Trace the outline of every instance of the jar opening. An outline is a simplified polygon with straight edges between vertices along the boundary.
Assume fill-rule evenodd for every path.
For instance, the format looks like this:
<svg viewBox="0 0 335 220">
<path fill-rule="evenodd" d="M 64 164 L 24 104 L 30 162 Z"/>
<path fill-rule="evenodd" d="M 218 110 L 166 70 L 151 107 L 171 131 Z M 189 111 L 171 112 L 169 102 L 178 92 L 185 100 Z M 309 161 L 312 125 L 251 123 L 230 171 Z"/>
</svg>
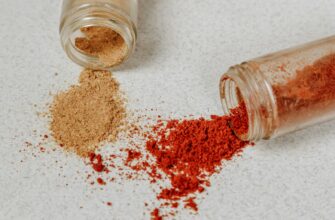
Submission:
<svg viewBox="0 0 335 220">
<path fill-rule="evenodd" d="M 267 139 L 272 136 L 277 126 L 275 126 L 277 118 L 275 101 L 273 97 L 273 92 L 262 72 L 260 71 L 251 64 L 245 62 L 240 65 L 234 66 L 229 69 L 227 73 L 222 76 L 220 83 L 220 92 L 223 109 L 225 114 L 231 114 L 234 109 L 239 105 L 244 104 L 248 123 L 248 131 L 241 135 L 235 131 L 236 135 L 241 139 L 247 141 L 256 141 L 262 139 Z"/>
<path fill-rule="evenodd" d="M 234 80 L 226 76 L 223 76 L 220 83 L 220 93 L 221 101 L 223 109 L 225 115 L 233 115 L 233 120 L 229 123 L 231 123 L 231 127 L 236 135 L 242 140 L 249 140 L 248 137 L 250 121 L 249 119 L 248 112 L 243 96 L 239 88 Z"/>
<path fill-rule="evenodd" d="M 76 10 L 73 14 L 69 13 L 68 17 L 64 18 L 65 22 L 61 22 L 60 32 L 62 45 L 68 56 L 76 63 L 87 68 L 96 69 L 109 69 L 120 64 L 126 60 L 127 60 L 134 50 L 136 42 L 136 29 L 134 24 L 122 14 L 118 14 L 118 11 L 108 7 L 103 7 L 99 5 L 87 5 Z"/>
<path fill-rule="evenodd" d="M 223 76 L 221 80 L 220 86 L 220 90 L 221 102 L 223 107 L 224 113 L 225 114 L 227 115 L 231 113 L 231 110 L 237 107 L 243 100 L 241 93 L 234 80 L 226 76 Z"/>
</svg>

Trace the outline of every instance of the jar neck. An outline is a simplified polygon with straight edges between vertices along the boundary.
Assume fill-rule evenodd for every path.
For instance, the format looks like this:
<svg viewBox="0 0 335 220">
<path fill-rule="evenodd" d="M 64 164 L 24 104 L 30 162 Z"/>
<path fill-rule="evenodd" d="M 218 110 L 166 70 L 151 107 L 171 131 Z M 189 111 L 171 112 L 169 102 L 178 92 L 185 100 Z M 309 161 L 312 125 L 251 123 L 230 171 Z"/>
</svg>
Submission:
<svg viewBox="0 0 335 220">
<path fill-rule="evenodd" d="M 94 4 L 86 4 L 73 8 L 64 14 L 62 16 L 60 27 L 60 37 L 63 48 L 71 60 L 80 65 L 86 68 L 97 69 L 109 69 L 100 61 L 98 57 L 89 55 L 78 49 L 75 45 L 75 40 L 78 36 L 82 36 L 81 28 L 86 27 L 97 26 L 109 28 L 115 31 L 123 38 L 127 48 L 126 54 L 123 60 L 127 60 L 134 50 L 137 36 L 136 27 L 129 16 L 121 10 L 110 4 L 105 4 L 98 3 Z"/>
<path fill-rule="evenodd" d="M 232 109 L 236 108 L 240 103 L 244 102 L 247 111 L 249 128 L 247 134 L 237 134 L 242 140 L 253 141 L 257 141 L 261 139 L 268 139 L 274 135 L 278 116 L 275 103 L 275 98 L 271 86 L 257 66 L 250 62 L 231 67 L 226 74 L 223 75 L 220 82 L 220 92 L 223 109 L 225 114 L 230 114 Z"/>
</svg>

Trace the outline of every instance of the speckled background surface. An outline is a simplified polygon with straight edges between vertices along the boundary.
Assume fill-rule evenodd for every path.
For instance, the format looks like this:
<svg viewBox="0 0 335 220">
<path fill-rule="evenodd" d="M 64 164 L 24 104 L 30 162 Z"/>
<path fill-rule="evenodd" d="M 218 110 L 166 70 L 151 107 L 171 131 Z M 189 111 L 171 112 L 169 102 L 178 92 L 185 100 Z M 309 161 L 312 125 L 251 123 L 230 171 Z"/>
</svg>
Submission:
<svg viewBox="0 0 335 220">
<path fill-rule="evenodd" d="M 81 160 L 72 155 L 66 155 L 60 151 L 34 157 L 29 152 L 19 153 L 26 140 L 35 143 L 39 139 L 38 135 L 47 131 L 48 123 L 37 116 L 36 111 L 46 111 L 44 105 L 53 99 L 49 94 L 65 89 L 76 82 L 81 68 L 72 63 L 65 55 L 59 43 L 58 28 L 61 1 L 47 0 L 0 0 L 0 7 L 0 159 L 0 219 L 150 219 L 149 213 L 144 207 L 143 200 L 151 201 L 156 195 L 150 190 L 146 181 L 125 182 L 121 185 L 116 184 L 93 192 L 79 171 L 87 169 Z M 177 116 L 192 114 L 197 116 L 222 113 L 218 92 L 219 77 L 229 66 L 257 56 L 305 42 L 335 34 L 335 0 L 308 1 L 304 0 L 249 0 L 206 0 L 140 0 L 139 37 L 137 50 L 131 60 L 115 73 L 129 99 L 129 109 L 156 108 L 158 114 Z M 182 211 L 174 218 L 182 219 L 333 219 L 335 215 L 335 122 L 333 121 L 269 141 L 263 141 L 245 151 L 242 156 L 226 164 L 222 172 L 212 177 L 212 185 L 199 200 L 199 214 L 195 215 L 188 211 Z M 102 203 L 109 200 L 113 202 L 113 207 L 108 207 Z"/>
</svg>

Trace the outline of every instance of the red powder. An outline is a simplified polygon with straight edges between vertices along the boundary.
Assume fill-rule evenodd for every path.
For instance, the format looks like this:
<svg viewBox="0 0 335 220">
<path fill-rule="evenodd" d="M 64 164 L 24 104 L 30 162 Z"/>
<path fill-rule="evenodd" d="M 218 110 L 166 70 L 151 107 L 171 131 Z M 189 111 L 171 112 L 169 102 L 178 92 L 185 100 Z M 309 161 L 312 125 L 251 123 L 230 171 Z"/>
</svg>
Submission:
<svg viewBox="0 0 335 220">
<path fill-rule="evenodd" d="M 198 210 L 197 204 L 195 203 L 194 198 L 190 198 L 184 201 L 186 202 L 186 203 L 184 207 L 187 208 L 193 209 L 193 210 L 197 212 Z"/>
<path fill-rule="evenodd" d="M 99 154 L 91 153 L 89 156 L 90 162 L 92 166 L 93 169 L 97 172 L 101 172 L 105 170 L 105 166 L 103 165 L 102 156 Z"/>
<path fill-rule="evenodd" d="M 127 151 L 128 155 L 126 161 L 126 163 L 130 163 L 134 160 L 141 158 L 142 155 L 141 152 L 140 152 L 133 150 L 128 149 Z"/>
<path fill-rule="evenodd" d="M 175 202 L 174 203 L 173 202 L 171 206 L 173 207 L 171 208 L 178 208 L 179 204 L 180 203 Z"/>
<path fill-rule="evenodd" d="M 103 179 L 99 177 L 98 179 L 97 177 L 97 180 L 98 184 L 102 185 L 106 185 L 106 183 Z"/>
<path fill-rule="evenodd" d="M 231 124 L 230 122 L 231 127 L 235 133 L 239 136 L 246 134 L 248 131 L 249 126 L 248 121 L 248 117 L 245 104 L 244 102 L 240 104 L 240 107 L 236 108 L 231 110 L 231 116 L 232 114 L 231 120 Z"/>
<path fill-rule="evenodd" d="M 273 85 L 273 90 L 276 96 L 276 101 L 278 112 L 279 123 L 278 126 L 293 128 L 302 123 L 306 123 L 308 121 L 318 120 L 324 116 L 332 112 L 335 106 L 335 53 L 327 55 L 317 60 L 312 64 L 306 66 L 302 69 L 296 71 L 296 74 L 285 83 Z"/>
<path fill-rule="evenodd" d="M 241 140 L 235 135 L 230 125 L 232 120 L 237 120 L 237 117 L 241 120 L 247 120 L 247 117 L 234 116 L 211 116 L 210 121 L 203 118 L 191 120 L 182 120 L 184 121 L 172 120 L 168 121 L 165 127 L 160 125 L 153 128 L 157 136 L 152 137 L 147 141 L 146 146 L 147 150 L 156 158 L 156 166 L 167 175 L 171 183 L 171 187 L 163 189 L 158 196 L 159 199 L 174 200 L 178 200 L 192 193 L 204 191 L 204 187 L 209 184 L 208 177 L 215 173 L 221 165 L 223 160 L 230 160 L 236 153 L 240 152 L 248 143 Z M 245 114 L 245 107 L 243 105 L 233 111 Z M 244 132 L 241 128 L 240 132 Z"/>
<path fill-rule="evenodd" d="M 108 202 L 106 203 L 108 206 L 112 206 L 112 202 Z"/>
<path fill-rule="evenodd" d="M 151 216 L 152 220 L 162 220 L 163 219 L 159 212 L 159 209 L 158 208 L 154 209 L 151 213 Z"/>
</svg>

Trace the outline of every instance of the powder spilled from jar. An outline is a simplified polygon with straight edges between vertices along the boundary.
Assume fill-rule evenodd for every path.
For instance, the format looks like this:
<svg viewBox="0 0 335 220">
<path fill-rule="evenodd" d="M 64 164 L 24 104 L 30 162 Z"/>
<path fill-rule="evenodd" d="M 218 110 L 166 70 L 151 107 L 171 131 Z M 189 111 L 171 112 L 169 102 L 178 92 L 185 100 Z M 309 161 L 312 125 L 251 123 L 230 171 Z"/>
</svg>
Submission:
<svg viewBox="0 0 335 220">
<path fill-rule="evenodd" d="M 206 119 L 202 118 L 189 120 L 174 120 L 162 121 L 153 127 L 152 132 L 148 137 L 146 144 L 146 149 L 155 159 L 155 163 L 151 165 L 151 171 L 153 166 L 168 178 L 171 186 L 167 188 L 162 188 L 156 198 L 166 201 L 162 207 L 167 206 L 174 208 L 178 207 L 180 200 L 185 202 L 184 207 L 193 209 L 194 211 L 198 210 L 195 200 L 195 193 L 200 193 L 204 192 L 206 187 L 210 186 L 210 177 L 221 169 L 223 161 L 231 160 L 235 155 L 239 153 L 250 143 L 239 139 L 235 134 L 230 125 L 232 121 L 240 120 L 241 127 L 240 132 L 246 133 L 248 128 L 247 114 L 243 103 L 233 111 L 239 113 L 228 116 L 218 116 L 212 115 L 210 119 Z M 157 182 L 160 178 L 154 178 Z M 156 210 L 153 214 L 158 215 Z"/>
<path fill-rule="evenodd" d="M 236 136 L 231 126 L 234 122 L 234 130 L 238 125 L 240 133 L 246 133 L 248 129 L 248 119 L 243 102 L 234 110 L 232 115 L 226 116 L 217 116 L 213 115 L 208 119 L 203 118 L 189 119 L 172 119 L 164 120 L 159 116 L 152 125 L 145 117 L 143 123 L 136 122 L 132 123 L 131 118 L 127 118 L 124 101 L 119 90 L 119 85 L 109 71 L 102 71 L 84 70 L 80 76 L 79 85 L 72 86 L 68 91 L 62 92 L 55 97 L 50 109 L 52 121 L 50 127 L 53 138 L 67 151 L 74 152 L 83 158 L 92 168 L 93 172 L 88 178 L 91 184 L 97 184 L 101 187 L 108 187 L 110 182 L 114 182 L 116 175 L 120 176 L 119 180 L 126 181 L 138 178 L 147 180 L 156 189 L 157 199 L 156 203 L 161 204 L 151 212 L 152 218 L 158 219 L 175 215 L 178 209 L 185 208 L 198 211 L 196 200 L 197 194 L 202 193 L 210 186 L 210 177 L 221 169 L 223 161 L 231 160 L 234 156 L 239 154 L 249 143 L 241 140 Z M 124 147 L 115 147 L 112 154 L 104 153 L 98 149 L 99 143 L 105 141 L 114 142 L 121 136 L 127 138 L 128 145 Z M 116 164 L 115 159 L 123 162 Z M 127 169 L 134 173 L 128 173 Z M 96 178 L 93 182 L 91 177 Z"/>
<path fill-rule="evenodd" d="M 100 61 L 106 68 L 114 66 L 120 64 L 125 58 L 127 54 L 127 46 L 122 36 L 118 33 L 110 28 L 95 26 L 90 27 L 84 27 L 79 30 L 86 36 L 84 37 L 77 37 L 75 40 L 75 46 L 80 50 L 89 55 L 97 57 Z"/>
<path fill-rule="evenodd" d="M 237 138 L 229 124 L 232 119 L 230 116 L 211 116 L 210 121 L 203 118 L 191 120 L 182 120 L 184 121 L 173 120 L 167 121 L 166 125 L 160 124 L 154 127 L 156 136 L 150 136 L 146 144 L 147 149 L 156 159 L 158 168 L 168 175 L 171 182 L 172 188 L 162 190 L 158 197 L 164 199 L 173 200 L 177 200 L 190 194 L 196 192 L 202 192 L 205 186 L 209 184 L 207 177 L 213 174 L 220 165 L 223 160 L 229 160 L 244 147 L 249 143 L 245 142 Z"/>
<path fill-rule="evenodd" d="M 54 100 L 50 108 L 51 118 L 50 130 L 56 142 L 66 150 L 74 152 L 81 156 L 87 156 L 89 153 L 94 152 L 100 142 L 108 140 L 112 142 L 116 141 L 118 135 L 124 126 L 126 114 L 124 101 L 119 90 L 119 84 L 112 76 L 110 72 L 106 71 L 101 71 L 85 70 L 80 74 L 79 84 L 71 87 L 68 91 L 62 92 L 55 96 Z"/>
</svg>

